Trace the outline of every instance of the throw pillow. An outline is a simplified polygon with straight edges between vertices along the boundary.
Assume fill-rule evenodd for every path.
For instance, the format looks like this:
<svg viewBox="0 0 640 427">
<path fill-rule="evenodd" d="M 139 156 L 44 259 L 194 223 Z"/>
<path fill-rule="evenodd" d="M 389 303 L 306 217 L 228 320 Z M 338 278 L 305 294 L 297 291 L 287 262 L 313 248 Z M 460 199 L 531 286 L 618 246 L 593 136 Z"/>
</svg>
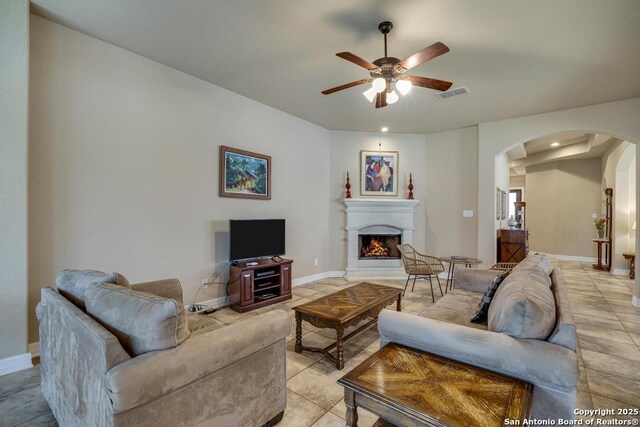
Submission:
<svg viewBox="0 0 640 427">
<path fill-rule="evenodd" d="M 86 311 L 84 299 L 84 292 L 91 283 L 98 282 L 110 283 L 129 288 L 129 283 L 123 275 L 115 272 L 108 274 L 101 271 L 91 270 L 74 270 L 66 269 L 60 271 L 56 278 L 56 286 L 60 294 L 62 295 L 81 309 Z"/>
<path fill-rule="evenodd" d="M 489 308 L 488 317 L 488 330 L 503 333 L 518 338 L 545 339 L 549 336 L 556 324 L 556 310 L 555 301 L 552 291 L 546 284 L 530 280 L 524 281 L 512 281 L 499 288 Z"/>
<path fill-rule="evenodd" d="M 117 337 L 125 350 L 133 357 L 152 351 L 172 348 L 177 346 L 189 337 L 190 333 L 188 329 L 184 307 L 173 299 L 169 299 L 107 283 L 92 283 L 85 292 L 85 300 L 87 313 Z"/>
<path fill-rule="evenodd" d="M 485 324 L 487 323 L 487 316 L 490 304 L 499 286 L 510 273 L 510 271 L 505 271 L 500 274 L 496 276 L 484 294 L 477 308 L 475 313 L 470 320 L 472 323 Z"/>
</svg>

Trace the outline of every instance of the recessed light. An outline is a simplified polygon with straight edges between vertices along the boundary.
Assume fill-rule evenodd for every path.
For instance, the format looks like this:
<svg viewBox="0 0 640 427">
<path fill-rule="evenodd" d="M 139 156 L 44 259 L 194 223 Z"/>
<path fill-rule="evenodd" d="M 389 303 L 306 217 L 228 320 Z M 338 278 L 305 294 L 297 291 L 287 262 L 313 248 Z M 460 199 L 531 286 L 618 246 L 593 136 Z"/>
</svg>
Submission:
<svg viewBox="0 0 640 427">
<path fill-rule="evenodd" d="M 390 129 L 387 127 L 383 127 L 379 130 L 382 132 L 386 132 Z"/>
<path fill-rule="evenodd" d="M 552 145 L 550 146 L 555 147 L 557 147 L 561 144 L 558 142 L 554 142 L 550 144 Z"/>
</svg>

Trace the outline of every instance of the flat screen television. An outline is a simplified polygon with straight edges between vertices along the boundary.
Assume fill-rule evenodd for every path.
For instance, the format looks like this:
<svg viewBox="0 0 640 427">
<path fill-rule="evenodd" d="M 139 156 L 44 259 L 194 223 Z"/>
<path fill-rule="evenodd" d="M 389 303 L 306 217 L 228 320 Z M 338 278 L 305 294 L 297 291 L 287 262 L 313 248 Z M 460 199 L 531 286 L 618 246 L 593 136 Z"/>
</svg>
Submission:
<svg viewBox="0 0 640 427">
<path fill-rule="evenodd" d="M 230 240 L 230 261 L 268 256 L 276 256 L 285 254 L 285 219 L 258 219 L 254 220 L 229 220 Z"/>
</svg>

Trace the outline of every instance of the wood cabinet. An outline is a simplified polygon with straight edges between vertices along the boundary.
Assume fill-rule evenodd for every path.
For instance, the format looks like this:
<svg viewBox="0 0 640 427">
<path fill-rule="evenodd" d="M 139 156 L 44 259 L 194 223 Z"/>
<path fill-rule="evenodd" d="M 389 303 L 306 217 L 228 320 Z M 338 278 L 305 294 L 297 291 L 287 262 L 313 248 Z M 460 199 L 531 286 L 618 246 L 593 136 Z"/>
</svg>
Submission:
<svg viewBox="0 0 640 427">
<path fill-rule="evenodd" d="M 257 265 L 248 266 L 247 263 L 239 263 L 230 267 L 229 290 L 231 308 L 238 312 L 245 312 L 276 303 L 291 299 L 291 270 L 292 260 L 284 260 L 277 262 L 270 260 L 260 260 Z"/>
<path fill-rule="evenodd" d="M 498 247 L 497 260 L 499 262 L 520 262 L 526 258 L 528 251 L 528 230 L 524 229 L 501 229 L 499 235 L 497 249 Z"/>
</svg>

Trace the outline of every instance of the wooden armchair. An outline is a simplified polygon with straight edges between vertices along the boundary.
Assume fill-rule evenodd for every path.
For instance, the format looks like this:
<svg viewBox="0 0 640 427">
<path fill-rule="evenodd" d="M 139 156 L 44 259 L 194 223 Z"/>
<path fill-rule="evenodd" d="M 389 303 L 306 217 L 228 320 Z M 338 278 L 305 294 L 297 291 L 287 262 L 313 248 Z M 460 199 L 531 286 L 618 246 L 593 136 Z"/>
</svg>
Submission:
<svg viewBox="0 0 640 427">
<path fill-rule="evenodd" d="M 397 245 L 402 258 L 405 271 L 408 275 L 403 294 L 405 293 L 411 276 L 413 276 L 412 292 L 413 292 L 417 278 L 428 278 L 430 284 L 432 296 L 432 301 L 435 302 L 433 290 L 432 277 L 436 277 L 441 294 L 443 294 L 438 274 L 445 271 L 444 264 L 436 257 L 422 254 L 416 251 L 410 244 Z"/>
</svg>

